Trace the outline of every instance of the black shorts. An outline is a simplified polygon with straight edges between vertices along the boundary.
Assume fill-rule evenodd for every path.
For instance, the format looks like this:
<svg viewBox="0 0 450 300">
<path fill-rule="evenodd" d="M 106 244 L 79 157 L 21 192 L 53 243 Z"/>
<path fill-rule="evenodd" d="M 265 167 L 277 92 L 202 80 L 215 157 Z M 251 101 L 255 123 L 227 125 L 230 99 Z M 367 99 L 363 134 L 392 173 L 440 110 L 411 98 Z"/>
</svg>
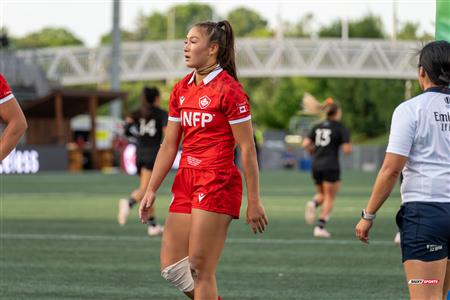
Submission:
<svg viewBox="0 0 450 300">
<path fill-rule="evenodd" d="M 313 168 L 312 172 L 312 176 L 314 180 L 316 185 L 320 185 L 321 184 L 325 181 L 326 182 L 330 182 L 334 183 L 335 182 L 340 181 L 340 170 L 314 170 Z"/>
<path fill-rule="evenodd" d="M 138 172 L 139 175 L 141 170 L 143 168 L 150 170 L 153 169 L 157 154 L 159 150 L 159 146 L 158 148 L 154 148 L 138 149 L 137 153 L 136 154 L 136 165 Z"/>
<path fill-rule="evenodd" d="M 396 216 L 396 223 L 399 228 L 401 237 L 402 259 L 404 263 L 407 260 L 435 261 L 449 257 L 450 239 L 450 203 L 426 202 L 408 202 L 402 205 Z"/>
</svg>

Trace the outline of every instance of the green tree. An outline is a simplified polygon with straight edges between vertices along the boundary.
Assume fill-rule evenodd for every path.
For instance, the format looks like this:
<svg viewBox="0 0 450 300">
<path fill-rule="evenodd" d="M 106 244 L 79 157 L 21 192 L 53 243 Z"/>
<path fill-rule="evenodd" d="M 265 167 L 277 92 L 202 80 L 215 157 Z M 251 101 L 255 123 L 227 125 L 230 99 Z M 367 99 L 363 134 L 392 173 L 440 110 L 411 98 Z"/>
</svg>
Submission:
<svg viewBox="0 0 450 300">
<path fill-rule="evenodd" d="M 392 113 L 395 107 L 404 100 L 404 80 L 375 79 L 342 79 L 316 79 L 314 83 L 312 93 L 321 99 L 331 96 L 341 104 L 343 111 L 343 121 L 350 128 L 353 133 L 367 137 L 375 137 L 387 133 L 389 129 Z"/>
<path fill-rule="evenodd" d="M 385 34 L 383 30 L 383 24 L 380 17 L 369 14 L 357 20 L 349 21 L 348 25 L 349 29 L 349 38 L 384 38 Z M 341 20 L 334 20 L 331 24 L 323 27 L 319 31 L 319 37 L 341 37 L 342 31 L 342 24 Z"/>
<path fill-rule="evenodd" d="M 121 30 L 121 41 L 125 42 L 129 41 L 133 41 L 137 40 L 135 33 L 131 32 L 132 31 Z M 102 35 L 100 40 L 100 44 L 104 45 L 106 44 L 110 44 L 112 41 L 112 35 L 110 31 L 109 33 Z"/>
<path fill-rule="evenodd" d="M 166 15 L 156 12 L 148 16 L 142 15 L 144 14 L 139 15 L 136 23 L 137 27 L 135 34 L 136 40 L 164 40 L 168 38 L 167 33 L 167 29 L 168 19 Z"/>
<path fill-rule="evenodd" d="M 358 20 L 349 23 L 349 37 L 354 38 L 384 38 L 385 34 L 383 28 L 383 24 L 381 18 L 374 15 L 370 14 L 365 16 Z"/>
<path fill-rule="evenodd" d="M 431 34 L 424 32 L 423 34 L 419 34 L 419 23 L 413 22 L 405 22 L 400 29 L 395 37 L 399 40 L 417 40 L 428 41 L 433 40 L 433 36 Z"/>
<path fill-rule="evenodd" d="M 256 12 L 247 8 L 241 7 L 230 11 L 226 19 L 232 24 L 235 35 L 239 37 L 266 37 L 274 35 L 267 27 L 268 22 L 261 16 Z"/>
<path fill-rule="evenodd" d="M 311 27 L 314 16 L 312 13 L 307 13 L 309 14 L 306 14 L 296 23 L 285 22 L 283 25 L 284 29 L 284 36 L 287 37 L 308 37 L 312 35 L 312 29 Z"/>
<path fill-rule="evenodd" d="M 213 9 L 207 4 L 190 3 L 186 4 L 181 4 L 173 6 L 165 13 L 154 12 L 148 15 L 142 13 L 137 17 L 135 30 L 132 33 L 132 38 L 139 41 L 148 40 L 184 39 L 189 29 L 198 22 L 212 20 L 214 15 Z"/>
<path fill-rule="evenodd" d="M 305 78 L 293 77 L 283 78 L 271 79 L 267 78 L 243 79 L 241 80 L 245 90 L 248 94 L 251 102 L 253 119 L 257 124 L 263 128 L 268 128 L 287 129 L 289 124 L 289 120 L 299 111 L 301 102 L 304 92 L 312 89 L 311 81 Z"/>
<path fill-rule="evenodd" d="M 83 45 L 83 42 L 71 32 L 64 28 L 47 27 L 35 32 L 31 33 L 21 38 L 17 39 L 16 43 L 18 48 L 36 48 L 51 47 L 68 46 Z"/>
<path fill-rule="evenodd" d="M 419 23 L 413 22 L 405 22 L 398 32 L 396 36 L 398 40 L 416 40 L 417 38 L 417 32 L 419 27 Z"/>
<path fill-rule="evenodd" d="M 214 12 L 210 5 L 207 4 L 189 3 L 187 4 L 182 4 L 174 6 L 170 8 L 167 14 L 167 18 L 169 18 L 169 26 L 173 26 L 174 30 L 173 29 L 175 39 L 184 39 L 187 33 L 192 26 L 198 22 L 212 20 L 214 15 Z"/>
<path fill-rule="evenodd" d="M 324 26 L 319 30 L 318 35 L 321 37 L 341 37 L 342 31 L 342 25 L 341 20 L 334 20 L 332 23 L 326 26 Z"/>
</svg>

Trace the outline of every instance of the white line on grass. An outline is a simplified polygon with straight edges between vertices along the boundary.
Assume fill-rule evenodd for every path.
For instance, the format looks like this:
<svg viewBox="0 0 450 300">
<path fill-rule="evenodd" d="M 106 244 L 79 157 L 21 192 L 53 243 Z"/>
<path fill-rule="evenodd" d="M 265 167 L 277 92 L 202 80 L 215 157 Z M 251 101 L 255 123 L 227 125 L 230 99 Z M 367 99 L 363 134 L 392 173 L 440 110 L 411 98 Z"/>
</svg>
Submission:
<svg viewBox="0 0 450 300">
<path fill-rule="evenodd" d="M 160 239 L 150 238 L 143 236 L 123 236 L 101 235 L 82 235 L 38 234 L 7 234 L 0 234 L 0 239 L 5 240 L 58 240 L 91 241 L 131 241 L 160 242 Z M 228 238 L 227 243 L 246 244 L 271 244 L 276 245 L 280 244 L 287 245 L 319 245 L 323 244 L 330 245 L 354 245 L 362 243 L 356 240 L 318 239 L 270 239 L 248 238 Z M 381 240 L 370 241 L 370 245 L 383 246 L 392 246 L 395 244 L 391 241 Z"/>
</svg>

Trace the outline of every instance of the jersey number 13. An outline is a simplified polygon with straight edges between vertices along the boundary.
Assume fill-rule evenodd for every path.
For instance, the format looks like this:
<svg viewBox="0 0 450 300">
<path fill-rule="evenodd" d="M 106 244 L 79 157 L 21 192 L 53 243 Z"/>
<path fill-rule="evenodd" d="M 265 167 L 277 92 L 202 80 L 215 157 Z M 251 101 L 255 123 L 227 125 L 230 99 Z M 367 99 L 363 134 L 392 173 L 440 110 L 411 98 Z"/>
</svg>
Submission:
<svg viewBox="0 0 450 300">
<path fill-rule="evenodd" d="M 324 147 L 328 145 L 330 143 L 331 139 L 331 133 L 332 133 L 331 129 L 316 129 L 315 134 L 315 145 L 318 147 Z"/>
</svg>

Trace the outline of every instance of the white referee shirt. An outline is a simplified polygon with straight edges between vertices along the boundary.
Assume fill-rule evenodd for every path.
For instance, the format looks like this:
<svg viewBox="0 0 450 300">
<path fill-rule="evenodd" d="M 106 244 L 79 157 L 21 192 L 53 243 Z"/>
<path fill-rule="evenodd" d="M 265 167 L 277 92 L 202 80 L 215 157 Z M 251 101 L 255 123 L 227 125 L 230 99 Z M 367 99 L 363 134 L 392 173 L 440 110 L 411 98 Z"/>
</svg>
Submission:
<svg viewBox="0 0 450 300">
<path fill-rule="evenodd" d="M 403 173 L 404 178 L 401 188 L 402 203 L 417 201 L 424 202 L 443 202 L 450 203 L 450 89 L 430 88 L 420 95 L 400 104 L 393 113 L 389 142 L 386 152 L 392 153 L 408 157 Z"/>
</svg>

